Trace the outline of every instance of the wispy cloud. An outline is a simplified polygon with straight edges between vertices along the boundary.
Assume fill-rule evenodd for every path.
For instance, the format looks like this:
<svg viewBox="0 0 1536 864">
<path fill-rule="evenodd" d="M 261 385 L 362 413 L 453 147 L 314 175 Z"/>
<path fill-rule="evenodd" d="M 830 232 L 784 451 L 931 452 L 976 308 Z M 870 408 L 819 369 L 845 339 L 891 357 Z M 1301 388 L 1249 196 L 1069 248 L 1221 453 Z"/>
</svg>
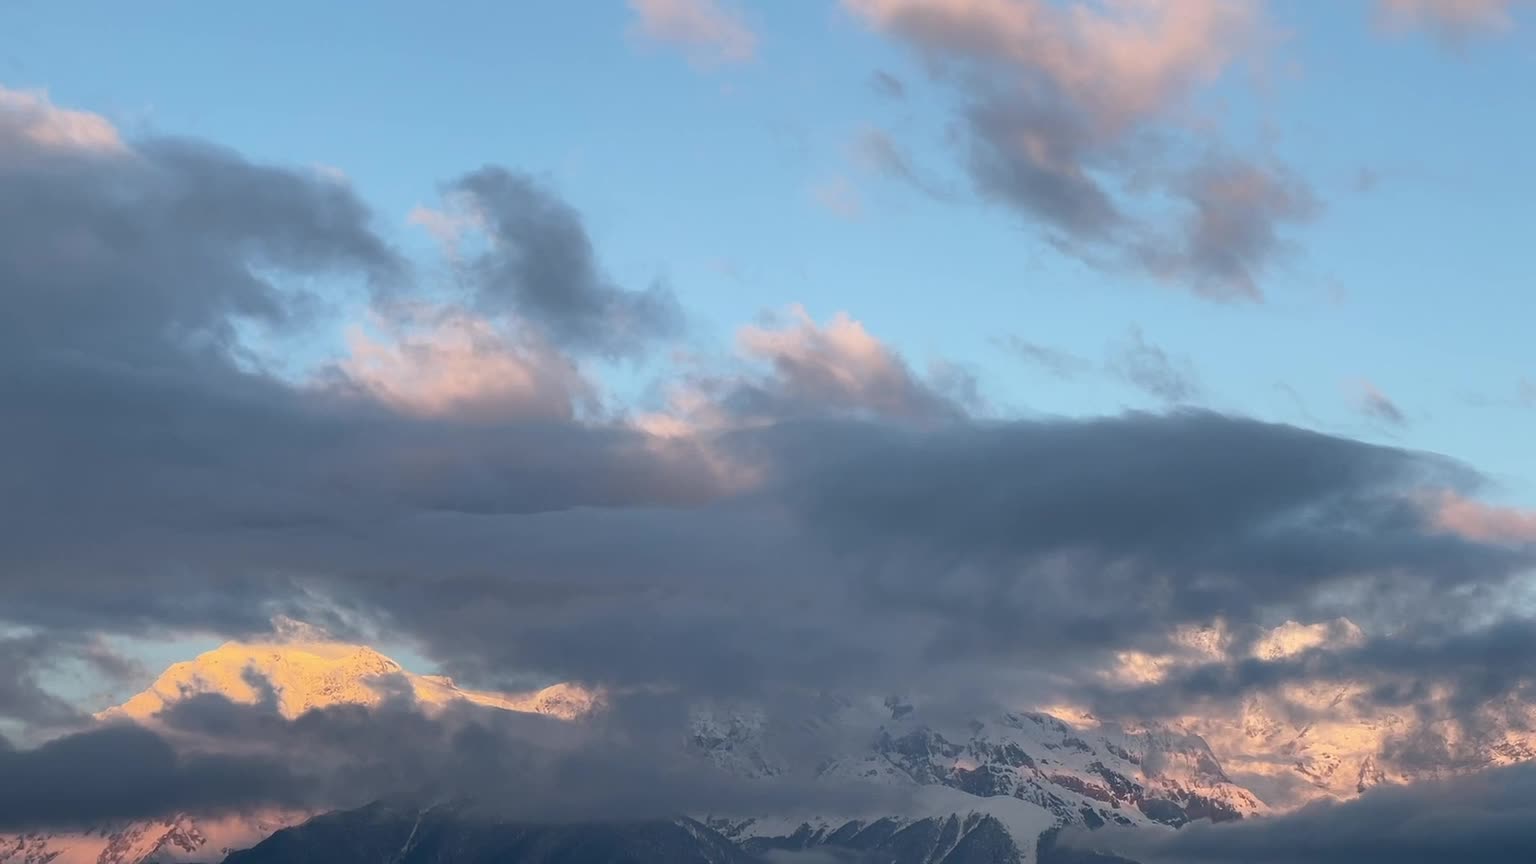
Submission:
<svg viewBox="0 0 1536 864">
<path fill-rule="evenodd" d="M 1439 38 L 1451 44 L 1460 44 L 1473 37 L 1504 32 L 1513 27 L 1513 11 L 1523 0 L 1377 0 L 1377 15 L 1387 29 L 1398 30 L 1421 28 L 1429 30 Z"/>
<path fill-rule="evenodd" d="M 862 202 L 857 188 L 845 177 L 839 176 L 823 183 L 817 184 L 812 190 L 812 195 L 817 204 L 824 209 L 842 218 L 851 220 L 859 218 L 863 212 Z"/>
<path fill-rule="evenodd" d="M 1108 368 L 1125 381 L 1143 392 L 1169 404 L 1182 404 L 1197 400 L 1203 392 L 1196 373 L 1188 358 L 1173 358 L 1160 347 L 1148 341 L 1139 326 L 1132 326 L 1123 339 L 1112 345 Z"/>
<path fill-rule="evenodd" d="M 1396 402 L 1378 388 L 1375 384 L 1368 380 L 1361 380 L 1356 386 L 1356 407 L 1364 415 L 1377 421 L 1396 427 L 1401 427 L 1407 424 L 1408 418 Z"/>
<path fill-rule="evenodd" d="M 906 97 L 906 86 L 902 80 L 896 76 L 883 70 L 876 70 L 872 75 L 870 81 L 872 89 L 878 94 L 888 98 L 899 100 Z"/>
<path fill-rule="evenodd" d="M 1071 352 L 1034 342 L 1015 335 L 1011 335 L 998 340 L 998 344 L 1008 352 L 1032 365 L 1038 366 L 1056 377 L 1070 378 L 1092 369 L 1094 364 L 1086 358 Z"/>
<path fill-rule="evenodd" d="M 636 17 L 636 31 L 645 38 L 681 46 L 695 61 L 708 64 L 745 62 L 754 58 L 757 48 L 757 37 L 737 12 L 726 7 L 718 0 L 629 0 L 629 4 Z"/>
</svg>

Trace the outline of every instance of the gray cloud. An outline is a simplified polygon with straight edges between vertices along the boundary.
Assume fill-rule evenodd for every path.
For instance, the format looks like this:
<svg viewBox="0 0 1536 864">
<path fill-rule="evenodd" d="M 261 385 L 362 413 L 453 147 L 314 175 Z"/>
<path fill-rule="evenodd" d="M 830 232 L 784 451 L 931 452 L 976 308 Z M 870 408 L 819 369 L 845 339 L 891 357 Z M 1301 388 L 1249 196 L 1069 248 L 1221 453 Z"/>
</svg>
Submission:
<svg viewBox="0 0 1536 864">
<path fill-rule="evenodd" d="M 1031 364 L 1039 367 L 1059 378 L 1070 378 L 1093 368 L 1093 364 L 1085 358 L 1067 351 L 1033 342 L 1011 334 L 999 341 L 1000 345 L 1010 353 Z"/>
<path fill-rule="evenodd" d="M 1170 416 L 1137 415 L 1087 422 L 1014 423 L 946 429 L 926 434 L 856 428 L 803 430 L 784 459 L 785 493 L 821 542 L 843 555 L 871 607 L 898 611 L 935 626 L 929 649 L 950 657 L 1057 661 L 1094 654 L 1110 643 L 1125 646 L 1165 637 L 1172 626 L 1220 617 L 1239 625 L 1270 613 L 1317 621 L 1347 611 L 1364 616 L 1380 598 L 1461 585 L 1502 584 L 1529 562 L 1518 552 L 1488 548 L 1435 530 L 1415 507 L 1405 503 L 1402 490 L 1423 482 L 1456 483 L 1458 468 L 1401 451 L 1376 448 L 1291 428 L 1188 411 Z"/>
<path fill-rule="evenodd" d="M 854 144 L 856 157 L 880 173 L 908 184 L 936 200 L 949 201 L 956 197 L 954 192 L 917 169 L 911 157 L 902 146 L 885 131 L 875 128 L 869 128 L 860 133 Z"/>
<path fill-rule="evenodd" d="M 906 86 L 900 78 L 884 70 L 877 70 L 871 75 L 870 84 L 875 92 L 885 97 L 895 100 L 905 99 L 906 93 Z"/>
<path fill-rule="evenodd" d="M 28 750 L 0 748 L 0 767 L 9 781 L 0 790 L 0 830 L 79 827 L 180 812 L 202 817 L 269 807 L 324 809 L 355 807 L 376 800 L 419 802 L 469 801 L 499 817 L 538 821 L 667 818 L 683 812 L 771 812 L 794 806 L 900 803 L 898 795 L 790 776 L 746 782 L 716 768 L 702 753 L 684 749 L 678 730 L 687 728 L 686 705 L 674 698 L 637 696 L 617 700 L 609 713 L 589 723 L 575 724 L 549 717 L 461 705 L 428 714 L 414 703 L 402 682 L 376 681 L 390 697 L 374 709 L 353 705 L 314 709 L 289 721 L 277 713 L 275 702 L 242 706 L 215 695 L 193 696 L 159 714 L 153 728 L 118 723 L 68 735 Z"/>
<path fill-rule="evenodd" d="M 1288 657 L 1269 659 L 1254 657 L 1201 664 L 1177 670 L 1155 684 L 1098 690 L 1096 706 L 1111 716 L 1167 717 L 1189 712 L 1191 708 L 1230 707 L 1248 696 L 1296 684 L 1364 685 L 1370 705 L 1410 709 L 1426 720 L 1453 720 L 1469 737 L 1449 743 L 1430 728 L 1419 727 L 1408 734 L 1420 737 L 1392 740 L 1382 760 L 1410 774 L 1456 768 L 1484 768 L 1486 764 L 1469 764 L 1457 749 L 1475 750 L 1487 726 L 1502 719 L 1486 710 L 1491 706 L 1528 703 L 1536 694 L 1536 681 L 1529 664 L 1536 651 L 1536 621 L 1512 617 L 1484 627 L 1468 627 L 1458 622 L 1464 609 L 1443 610 L 1441 621 L 1420 621 L 1409 633 L 1369 639 L 1360 644 L 1311 648 Z M 1430 759 L 1422 759 L 1425 745 L 1439 748 Z"/>
<path fill-rule="evenodd" d="M 1358 396 L 1358 408 L 1365 416 L 1389 425 L 1399 427 L 1407 425 L 1408 417 L 1394 401 L 1369 381 L 1361 381 Z"/>
<path fill-rule="evenodd" d="M 1201 397 L 1201 387 L 1193 367 L 1186 358 L 1172 358 L 1160 347 L 1147 341 L 1140 327 L 1133 326 L 1124 339 L 1113 347 L 1108 367 L 1117 375 L 1138 389 L 1168 404 L 1176 405 L 1190 402 Z"/>
<path fill-rule="evenodd" d="M 1406 787 L 1379 787 L 1348 804 L 1314 804 L 1288 815 L 1221 824 L 1195 823 L 1175 832 L 1136 832 L 1108 829 L 1094 834 L 1075 832 L 1061 836 L 1063 845 L 1113 852 L 1146 864 L 1237 864 L 1319 864 L 1377 862 L 1396 864 L 1427 864 L 1451 861 L 1492 864 L 1529 859 L 1536 851 L 1536 767 L 1523 765 L 1445 781 L 1429 781 Z"/>
<path fill-rule="evenodd" d="M 1505 32 L 1512 28 L 1514 23 L 1513 13 L 1519 0 L 1376 0 L 1377 18 L 1390 29 L 1399 30 L 1419 28 L 1426 29 L 1446 44 L 1459 47 L 1475 37 Z"/>
<path fill-rule="evenodd" d="M 1166 119 L 1198 86 L 1218 76 L 1261 24 L 1253 7 L 1200 0 L 1131 11 L 1093 7 L 1058 8 L 1040 0 L 1006 4 L 926 4 L 912 0 L 844 0 L 855 13 L 914 48 L 937 79 L 952 86 L 960 103 L 957 138 L 975 190 L 983 199 L 1002 204 L 1040 228 L 1048 243 L 1095 266 L 1138 269 L 1214 300 L 1261 300 L 1260 278 L 1284 252 L 1289 231 L 1311 219 L 1319 207 L 1309 188 L 1282 165 L 1202 153 Z M 887 157 L 891 175 L 911 179 L 901 160 Z M 892 142 L 883 152 L 900 153 Z"/>
<path fill-rule="evenodd" d="M 528 176 L 488 166 L 459 178 L 448 186 L 450 193 L 463 194 L 489 237 L 489 249 L 468 264 L 481 308 L 493 313 L 513 312 L 534 322 L 564 346 L 611 356 L 629 356 L 643 349 L 658 337 L 674 335 L 680 329 L 682 314 L 670 292 L 656 284 L 644 291 L 626 291 L 613 284 L 600 270 L 590 240 L 576 211 Z"/>
</svg>

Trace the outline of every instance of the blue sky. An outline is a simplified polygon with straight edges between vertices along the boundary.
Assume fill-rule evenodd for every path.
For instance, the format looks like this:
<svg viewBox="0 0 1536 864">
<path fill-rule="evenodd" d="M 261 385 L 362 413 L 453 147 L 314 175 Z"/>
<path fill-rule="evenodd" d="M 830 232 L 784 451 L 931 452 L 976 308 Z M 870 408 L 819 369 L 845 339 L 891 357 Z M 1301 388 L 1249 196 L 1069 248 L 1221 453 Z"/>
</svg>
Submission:
<svg viewBox="0 0 1536 864">
<path fill-rule="evenodd" d="M 1452 454 L 1503 481 L 1509 503 L 1536 504 L 1536 473 L 1526 444 L 1536 426 L 1536 408 L 1520 389 L 1536 372 L 1527 332 L 1531 318 L 1528 203 L 1536 193 L 1529 83 L 1536 79 L 1536 39 L 1517 5 L 1509 27 L 1449 37 L 1432 26 L 1388 27 L 1371 3 L 1274 3 L 1267 7 L 1264 42 L 1190 96 L 1226 149 L 1280 160 L 1312 190 L 1317 213 L 1285 234 L 1286 250 L 1263 268 L 1263 303 L 1210 301 L 1144 274 L 1086 264 L 1046 243 L 1039 225 L 976 194 L 950 136 L 957 97 L 905 45 L 834 2 L 725 3 L 756 41 L 750 59 L 702 63 L 684 46 L 645 36 L 630 5 L 615 2 L 375 4 L 266 4 L 13 2 L 0 9 L 0 79 L 11 89 L 45 89 L 56 104 L 104 114 L 128 134 L 183 134 L 222 143 L 256 159 L 340 168 L 374 207 L 387 235 L 426 255 L 432 242 L 406 219 L 413 206 L 435 204 L 439 183 L 491 161 L 546 177 L 583 215 L 605 267 L 623 286 L 665 280 L 690 313 L 690 342 L 719 349 L 759 312 L 801 302 L 818 320 L 844 309 L 919 366 L 939 358 L 973 369 L 995 411 L 1094 414 L 1160 403 L 1101 370 L 1061 379 L 997 346 L 1012 337 L 1100 362 L 1133 329 L 1193 373 L 1204 405 Z M 923 176 L 956 194 L 941 201 L 881 172 L 859 156 L 858 140 L 872 128 L 899 140 Z M 1371 419 L 1357 407 L 1367 381 L 1402 411 L 1401 424 Z M 892 99 L 870 84 L 877 70 L 903 81 L 906 96 Z M 817 190 L 832 190 L 853 213 L 836 213 Z"/>
</svg>

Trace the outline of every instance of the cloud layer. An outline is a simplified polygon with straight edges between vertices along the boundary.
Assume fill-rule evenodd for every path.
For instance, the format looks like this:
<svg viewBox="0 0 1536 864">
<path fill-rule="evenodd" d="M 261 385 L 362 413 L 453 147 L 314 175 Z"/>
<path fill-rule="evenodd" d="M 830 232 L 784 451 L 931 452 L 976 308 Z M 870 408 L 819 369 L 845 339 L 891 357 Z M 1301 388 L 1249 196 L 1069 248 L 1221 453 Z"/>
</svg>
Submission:
<svg viewBox="0 0 1536 864">
<path fill-rule="evenodd" d="M 0 462 L 9 490 L 0 554 L 0 712 L 43 729 L 79 719 L 41 684 L 43 667 L 66 657 L 110 668 L 99 635 L 251 634 L 282 613 L 361 637 L 388 631 L 477 686 L 544 677 L 668 695 L 665 713 L 698 698 L 743 698 L 787 705 L 820 692 L 925 694 L 961 705 L 1074 702 L 1159 720 L 1182 698 L 1221 699 L 1304 676 L 1368 681 L 1376 703 L 1401 703 L 1408 668 L 1476 705 L 1526 688 L 1523 620 L 1500 614 L 1534 562 L 1526 518 L 1476 501 L 1484 481 L 1472 469 L 1432 455 L 1195 409 L 1068 420 L 990 417 L 970 376 L 941 362 L 920 369 L 846 313 L 818 320 L 797 308 L 740 329 L 734 355 L 663 365 L 651 403 L 624 403 L 602 388 L 601 363 L 655 359 L 683 347 L 682 312 L 665 289 L 623 287 L 606 274 L 578 213 L 547 187 L 510 169 L 482 168 L 445 183 L 441 215 L 451 281 L 439 282 L 389 243 L 352 187 L 187 139 L 123 139 L 103 120 L 12 94 L 0 102 L 0 389 L 12 419 Z M 1001 64 L 1035 87 L 1029 100 L 977 105 L 1010 131 L 978 146 L 1004 146 L 1028 207 L 1064 237 L 1089 237 L 1123 218 L 1082 164 L 1226 62 L 1208 43 L 1244 22 L 1203 3 L 1164 9 L 1133 25 L 1021 5 L 866 3 L 858 11 L 947 62 Z M 307 756 L 302 764 L 194 748 L 142 730 L 103 729 L 0 755 L 0 773 L 42 777 L 63 759 L 77 785 L 91 785 L 88 764 L 110 752 L 159 780 L 157 806 L 189 801 L 305 803 L 324 749 L 368 741 L 350 715 L 283 725 L 203 703 L 190 734 L 263 742 Z M 1355 620 L 1368 639 L 1283 660 L 1192 669 L 1132 691 L 1099 687 L 1097 675 L 1127 652 L 1173 652 L 1179 628 L 1223 625 L 1245 646 L 1281 621 Z M 373 791 L 439 758 L 470 780 L 525 755 L 481 720 L 400 731 L 424 743 L 378 776 L 325 775 Z M 1134 331 L 1112 365 L 1133 384 L 1174 403 L 1199 392 L 1189 372 Z M 702 787 L 641 761 L 629 788 L 679 807 Z M 1083 78 L 1055 54 L 1054 37 L 1118 46 L 1117 59 Z M 1215 199 L 1269 200 L 1264 182 L 1223 169 L 1207 179 Z M 1243 250 L 1271 240 L 1245 217 L 1192 232 Z M 0 804 L 8 818 L 59 819 L 66 802 L 55 794 Z M 1204 277 L 1243 294 L 1242 266 L 1189 258 Z M 125 814 L 140 803 L 104 788 L 92 812 Z M 1469 656 L 1508 659 L 1472 678 Z M 225 799 L 213 787 L 231 776 L 250 781 Z M 1085 137 L 1029 144 L 1044 128 Z M 1025 57 L 996 30 L 1044 52 Z M 1067 111 L 1042 127 L 1030 111 Z M 379 722 L 420 723 L 409 710 Z"/>
</svg>

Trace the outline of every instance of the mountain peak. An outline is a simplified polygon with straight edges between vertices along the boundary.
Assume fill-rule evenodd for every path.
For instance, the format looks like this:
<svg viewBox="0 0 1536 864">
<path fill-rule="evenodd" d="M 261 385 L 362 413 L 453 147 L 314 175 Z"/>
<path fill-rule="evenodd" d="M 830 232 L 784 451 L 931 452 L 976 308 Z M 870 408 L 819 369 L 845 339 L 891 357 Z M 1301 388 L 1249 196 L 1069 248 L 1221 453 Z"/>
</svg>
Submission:
<svg viewBox="0 0 1536 864">
<path fill-rule="evenodd" d="M 408 692 L 423 708 L 436 709 L 464 703 L 505 710 L 546 714 L 570 720 L 588 714 L 602 704 L 600 695 L 572 684 L 558 684 L 535 692 L 511 693 L 463 689 L 446 676 L 420 675 L 408 671 L 391 658 L 368 646 L 316 638 L 318 631 L 279 633 L 279 640 L 250 642 L 232 641 L 166 669 L 150 687 L 99 716 L 104 719 L 121 717 L 145 722 L 177 702 L 193 696 L 215 693 L 235 703 L 253 705 L 273 698 L 280 715 L 291 720 L 308 711 L 346 704 L 379 705 L 393 693 Z"/>
</svg>

